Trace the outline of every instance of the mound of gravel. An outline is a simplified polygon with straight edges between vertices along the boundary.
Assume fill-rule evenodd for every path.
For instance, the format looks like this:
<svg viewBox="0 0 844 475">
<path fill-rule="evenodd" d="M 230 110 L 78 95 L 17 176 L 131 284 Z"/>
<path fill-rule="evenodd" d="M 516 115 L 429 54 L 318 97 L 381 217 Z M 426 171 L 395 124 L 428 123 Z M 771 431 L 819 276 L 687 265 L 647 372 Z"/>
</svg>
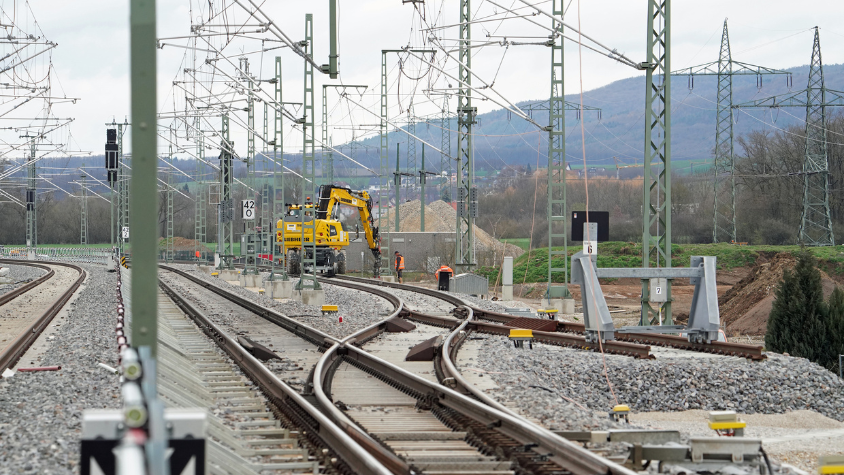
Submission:
<svg viewBox="0 0 844 475">
<path fill-rule="evenodd" d="M 761 413 L 770 414 L 805 409 L 813 410 L 836 420 L 844 421 L 844 382 L 831 372 L 805 359 L 768 353 L 768 360 L 755 362 L 733 357 L 668 357 L 656 360 L 640 360 L 622 356 L 605 355 L 612 390 L 620 403 L 627 404 L 635 411 L 681 411 L 689 409 L 716 410 L 733 410 L 745 414 Z M 561 427 L 589 427 L 590 422 L 581 418 L 570 420 L 568 403 L 542 404 L 550 397 L 545 390 L 527 387 L 533 385 L 550 389 L 558 397 L 565 396 L 590 409 L 605 413 L 616 404 L 604 374 L 604 364 L 601 354 L 535 343 L 534 349 L 517 349 L 504 337 L 487 337 L 478 363 L 502 388 L 496 396 L 517 403 L 535 417 Z"/>
<path fill-rule="evenodd" d="M 71 303 L 67 320 L 59 329 L 38 365 L 60 365 L 62 370 L 54 372 L 16 373 L 13 377 L 0 380 L 0 465 L 2 473 L 36 473 L 69 474 L 78 473 L 82 410 L 89 408 L 120 408 L 118 378 L 96 365 L 100 362 L 116 368 L 118 356 L 114 333 L 116 321 L 116 275 L 105 271 L 103 266 L 80 264 L 89 274 L 77 299 Z M 26 354 L 22 361 L 28 365 Z"/>
<path fill-rule="evenodd" d="M 47 272 L 42 269 L 23 265 L 3 264 L 1 267 L 10 269 L 10 274 L 6 277 L 13 283 L 9 284 L 0 284 L 0 295 L 7 293 L 25 284 L 42 276 Z"/>
</svg>

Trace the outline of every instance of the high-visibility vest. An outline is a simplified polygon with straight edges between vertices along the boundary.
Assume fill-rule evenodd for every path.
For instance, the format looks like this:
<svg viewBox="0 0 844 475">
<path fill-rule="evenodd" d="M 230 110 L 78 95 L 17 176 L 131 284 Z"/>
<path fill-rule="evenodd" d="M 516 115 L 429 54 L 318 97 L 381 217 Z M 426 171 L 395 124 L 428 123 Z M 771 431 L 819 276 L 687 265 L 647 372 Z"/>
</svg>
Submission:
<svg viewBox="0 0 844 475">
<path fill-rule="evenodd" d="M 405 268 L 404 261 L 404 257 L 400 255 L 396 258 L 396 270 L 404 270 Z"/>
<path fill-rule="evenodd" d="M 450 267 L 443 265 L 435 272 L 435 276 L 437 280 L 439 277 L 440 272 L 448 272 L 452 274 L 453 276 L 454 272 Z"/>
</svg>

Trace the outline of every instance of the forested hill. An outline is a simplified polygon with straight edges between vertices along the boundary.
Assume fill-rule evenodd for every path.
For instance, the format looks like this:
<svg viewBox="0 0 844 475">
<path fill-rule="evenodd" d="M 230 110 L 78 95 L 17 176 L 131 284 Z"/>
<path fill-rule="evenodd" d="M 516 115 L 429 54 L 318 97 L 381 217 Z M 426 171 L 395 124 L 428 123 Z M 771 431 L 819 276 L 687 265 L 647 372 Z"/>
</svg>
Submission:
<svg viewBox="0 0 844 475">
<path fill-rule="evenodd" d="M 613 156 L 627 164 L 642 163 L 644 124 L 644 75 L 617 81 L 603 87 L 584 92 L 584 105 L 602 108 L 600 116 L 594 111 L 583 112 L 586 141 L 587 164 L 614 168 Z M 697 77 L 691 90 L 687 76 L 673 76 L 672 81 L 672 157 L 677 169 L 684 170 L 688 160 L 698 161 L 711 160 L 715 139 L 715 125 L 716 77 Z M 476 168 L 499 170 L 508 165 L 527 165 L 545 167 L 547 163 L 547 133 L 536 133 L 537 127 L 502 109 L 479 115 L 474 134 Z M 776 109 L 743 109 L 735 114 L 735 136 L 755 130 L 775 131 L 788 126 L 804 124 L 805 109 L 796 108 Z M 735 104 L 789 92 L 784 76 L 765 76 L 761 90 L 757 88 L 755 76 L 734 77 L 733 92 Z M 582 143 L 577 111 L 567 111 L 567 158 L 576 168 L 582 164 Z M 377 136 L 359 142 L 353 152 L 348 143 L 336 147 L 368 166 L 378 168 L 380 140 Z M 90 171 L 103 180 L 105 171 L 98 168 L 104 159 L 100 157 L 45 159 L 38 162 L 42 173 L 50 173 L 51 167 L 74 168 L 84 163 L 95 167 Z M 844 63 L 824 66 L 826 87 L 844 92 Z M 431 124 L 416 124 L 416 135 L 438 147 L 441 143 L 441 120 L 433 120 Z M 401 143 L 401 164 L 405 167 L 407 134 L 392 131 L 389 135 L 391 166 L 396 142 Z M 807 84 L 808 66 L 788 69 L 793 73 L 793 91 L 805 89 Z M 426 155 L 426 169 L 439 172 L 440 156 L 429 149 Z M 175 164 L 187 174 L 191 174 L 195 167 L 193 159 L 179 157 Z M 61 175 L 52 177 L 55 183 L 62 187 L 77 176 Z M 541 124 L 547 123 L 547 111 L 536 110 L 532 115 L 534 120 Z M 357 167 L 335 155 L 337 169 Z M 547 99 L 539 97 L 533 101 L 519 102 L 520 107 L 541 101 L 547 104 Z M 456 132 L 451 132 L 452 155 L 456 155 Z M 567 101 L 579 103 L 578 94 L 567 94 Z M 301 163 L 296 154 L 286 155 L 291 163 Z M 241 162 L 236 167 L 238 177 L 245 172 Z M 187 176 L 176 176 L 177 183 L 188 180 Z M 833 108 L 829 108 L 828 115 L 841 114 Z M 456 130 L 456 122 L 453 118 L 448 128 Z M 737 145 L 736 153 L 741 156 L 743 152 Z M 343 176 L 343 171 L 338 169 L 338 176 Z"/>
<path fill-rule="evenodd" d="M 614 164 L 612 157 L 617 155 L 624 163 L 642 162 L 644 146 L 644 74 L 618 81 L 584 93 L 584 105 L 601 108 L 600 119 L 597 112 L 586 110 L 583 114 L 588 164 Z M 717 77 L 695 77 L 692 89 L 687 76 L 672 76 L 672 156 L 675 161 L 711 159 L 715 139 L 716 91 Z M 479 115 L 479 123 L 475 130 L 475 157 L 477 167 L 501 168 L 504 163 L 509 165 L 524 164 L 547 163 L 547 157 L 537 157 L 537 148 L 543 154 L 548 154 L 544 133 L 539 144 L 534 126 L 503 109 Z M 753 130 L 776 131 L 787 126 L 804 123 L 805 109 L 785 108 L 782 109 L 743 109 L 735 113 L 735 132 L 737 136 Z M 762 88 L 757 88 L 756 76 L 733 77 L 733 93 L 735 104 L 789 92 L 785 76 L 763 76 Z M 567 137 L 567 154 L 570 160 L 582 163 L 582 146 L 580 128 L 576 110 L 566 113 Z M 824 65 L 826 87 L 844 92 L 844 64 Z M 792 91 L 806 89 L 808 79 L 808 65 L 788 69 L 793 75 Z M 440 146 L 439 123 L 427 127 L 423 124 L 416 126 L 418 136 Z M 365 158 L 368 163 L 377 166 L 375 161 L 378 138 L 362 141 L 370 151 Z M 532 118 L 541 124 L 547 123 L 547 111 L 535 111 Z M 400 133 L 390 133 L 390 143 L 405 142 L 406 136 Z M 566 94 L 567 101 L 579 103 L 579 94 Z M 534 101 L 519 102 L 520 108 L 529 102 L 548 101 L 540 96 Z M 452 132 L 452 149 L 456 148 L 456 136 Z M 450 129 L 457 129 L 452 121 Z"/>
</svg>

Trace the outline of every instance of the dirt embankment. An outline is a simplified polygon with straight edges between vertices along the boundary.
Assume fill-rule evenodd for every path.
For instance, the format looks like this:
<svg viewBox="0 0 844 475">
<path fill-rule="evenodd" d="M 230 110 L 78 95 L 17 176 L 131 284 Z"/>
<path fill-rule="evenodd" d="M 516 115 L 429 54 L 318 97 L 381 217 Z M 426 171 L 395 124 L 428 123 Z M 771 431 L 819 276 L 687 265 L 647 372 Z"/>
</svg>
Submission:
<svg viewBox="0 0 844 475">
<path fill-rule="evenodd" d="M 762 254 L 747 276 L 742 279 L 720 298 L 720 316 L 729 336 L 748 335 L 764 335 L 766 331 L 768 318 L 775 298 L 776 289 L 781 281 L 786 270 L 792 270 L 797 263 L 796 257 L 790 253 L 784 252 L 773 254 Z M 823 288 L 825 297 L 829 296 L 838 284 L 828 275 L 821 270 Z"/>
</svg>

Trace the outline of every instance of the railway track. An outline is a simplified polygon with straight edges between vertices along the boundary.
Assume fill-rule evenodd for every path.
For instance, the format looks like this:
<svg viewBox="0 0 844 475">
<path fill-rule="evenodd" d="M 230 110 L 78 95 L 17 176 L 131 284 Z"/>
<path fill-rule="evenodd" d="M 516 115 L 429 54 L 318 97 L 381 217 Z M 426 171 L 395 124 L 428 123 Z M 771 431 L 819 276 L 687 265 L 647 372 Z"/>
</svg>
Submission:
<svg viewBox="0 0 844 475">
<path fill-rule="evenodd" d="M 42 261 L 36 264 L 18 260 L 0 260 L 0 264 L 26 265 L 47 270 L 45 275 L 12 291 L 0 296 L 0 368 L 0 372 L 13 367 L 60 311 L 86 278 L 87 272 L 79 266 L 65 263 Z"/>
<path fill-rule="evenodd" d="M 337 454 L 349 470 L 359 453 L 343 453 L 334 444 L 343 442 L 337 433 L 331 433 L 330 427 L 337 427 L 346 438 L 346 449 L 360 447 L 390 473 L 472 474 L 519 473 L 631 474 L 631 472 L 512 414 L 487 405 L 438 383 L 435 368 L 429 362 L 427 370 L 402 368 L 388 360 L 404 356 L 408 339 L 425 337 L 433 332 L 452 337 L 453 331 L 428 327 L 424 333 L 409 337 L 394 333 L 401 324 L 395 321 L 406 310 L 402 299 L 383 289 L 360 286 L 358 290 L 378 294 L 393 305 L 394 311 L 384 319 L 342 339 L 327 335 L 186 273 L 162 265 L 197 285 L 295 333 L 298 338 L 307 340 L 324 352 L 315 364 L 308 384 L 297 390 L 286 384 L 264 365 L 251 358 L 226 330 L 212 324 L 197 306 L 188 302 L 163 282 L 162 289 L 236 361 L 248 362 L 243 370 L 259 384 L 276 407 L 286 408 L 285 413 L 309 415 L 289 419 L 311 429 L 302 431 L 314 434 L 316 446 Z M 392 351 L 383 343 L 390 340 L 403 351 Z M 331 419 L 314 425 L 317 415 Z M 372 347 L 367 351 L 360 347 L 368 342 Z M 318 402 L 318 408 L 307 404 L 312 401 Z M 352 404 L 356 396 L 361 404 Z"/>
<path fill-rule="evenodd" d="M 649 350 L 645 351 L 646 345 L 669 347 L 684 350 L 747 358 L 756 361 L 767 359 L 761 346 L 736 343 L 714 341 L 707 344 L 690 342 L 684 337 L 669 335 L 630 333 L 616 333 L 616 340 L 604 342 L 603 347 L 604 352 L 644 358 L 651 358 Z M 468 329 L 488 333 L 507 334 L 512 327 L 507 325 L 519 318 L 519 324 L 524 325 L 525 320 L 512 315 L 483 309 L 450 294 L 434 290 L 402 284 L 365 279 L 348 276 L 334 276 L 335 280 L 349 281 L 416 292 L 444 300 L 457 307 L 463 306 L 471 308 L 476 318 L 491 321 L 494 325 L 477 321 Z M 537 340 L 545 343 L 598 350 L 598 344 L 591 342 L 586 342 L 582 335 L 585 329 L 583 323 L 557 321 L 555 332 L 533 331 Z M 436 317 L 412 312 L 409 317 L 436 324 Z M 535 319 L 542 323 L 548 321 Z"/>
</svg>

